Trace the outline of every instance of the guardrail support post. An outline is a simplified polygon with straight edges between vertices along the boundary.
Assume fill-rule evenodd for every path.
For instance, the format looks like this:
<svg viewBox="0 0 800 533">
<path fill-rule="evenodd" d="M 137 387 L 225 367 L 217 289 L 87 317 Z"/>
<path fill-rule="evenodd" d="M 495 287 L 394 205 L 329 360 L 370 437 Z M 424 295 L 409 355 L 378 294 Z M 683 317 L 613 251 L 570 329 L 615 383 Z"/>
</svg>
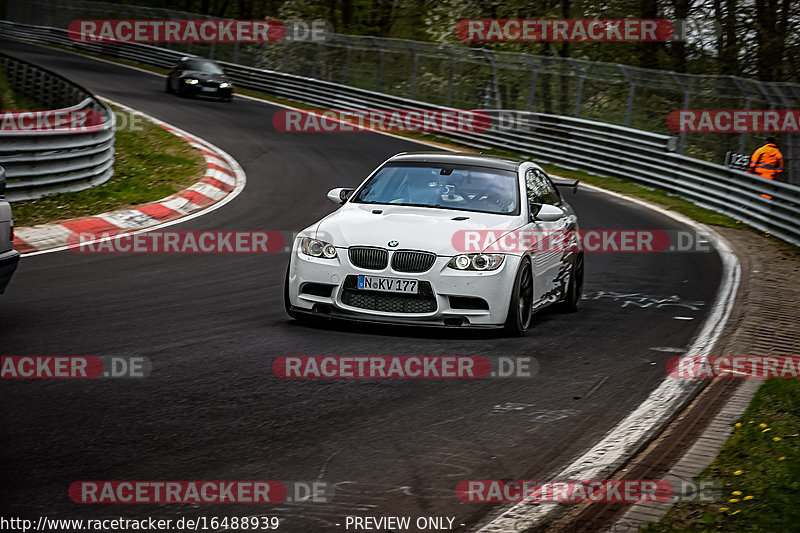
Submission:
<svg viewBox="0 0 800 533">
<path fill-rule="evenodd" d="M 747 89 L 744 85 L 738 78 L 734 76 L 730 76 L 731 80 L 737 87 L 740 91 L 743 97 L 745 97 L 745 104 L 744 109 L 750 111 L 751 105 L 752 97 L 748 94 Z M 745 153 L 748 135 L 746 131 L 743 131 L 739 137 L 739 142 L 738 153 L 743 154 Z"/>
<path fill-rule="evenodd" d="M 744 154 L 746 149 L 746 144 L 748 135 L 747 131 L 743 131 L 740 135 L 738 152 L 741 154 Z M 749 111 L 751 106 L 751 99 L 748 97 L 745 102 L 745 107 L 744 105 L 745 110 Z"/>
<path fill-rule="evenodd" d="M 678 74 L 673 72 L 671 74 L 676 83 L 683 91 L 684 98 L 683 101 L 683 109 L 689 109 L 690 103 L 690 91 L 688 85 Z M 685 152 L 687 131 L 680 131 L 678 153 L 683 155 Z"/>
<path fill-rule="evenodd" d="M 413 56 L 413 64 L 409 92 L 409 98 L 414 99 L 416 91 L 417 79 L 417 75 L 419 59 L 419 55 L 415 48 Z"/>
<path fill-rule="evenodd" d="M 345 62 L 343 69 L 343 78 L 341 83 L 347 85 L 349 80 L 349 68 L 351 57 L 351 47 L 349 43 L 346 46 Z"/>
<path fill-rule="evenodd" d="M 321 43 L 317 42 L 314 48 L 314 54 L 312 64 L 311 73 L 310 77 L 314 78 L 318 78 L 318 60 L 320 52 Z"/>
<path fill-rule="evenodd" d="M 482 49 L 487 59 L 490 66 L 490 79 L 488 80 L 487 89 L 486 108 L 488 109 L 490 104 L 489 103 L 491 96 L 490 94 L 493 90 L 496 109 L 502 109 L 499 87 L 497 77 L 497 71 L 496 66 L 492 52 L 488 49 Z"/>
<path fill-rule="evenodd" d="M 450 57 L 448 83 L 445 104 L 448 108 L 452 106 L 452 101 L 456 61 L 455 54 L 449 45 L 443 45 L 443 49 L 447 52 Z"/>
<path fill-rule="evenodd" d="M 576 98 L 573 115 L 576 119 L 580 116 L 580 112 L 583 89 L 585 78 L 585 72 L 577 66 L 578 65 L 573 64 L 573 69 L 576 74 L 578 78 L 578 83 L 576 93 Z"/>
<path fill-rule="evenodd" d="M 381 92 L 384 57 L 384 48 L 380 44 L 376 37 L 372 39 L 379 51 L 379 59 L 377 68 L 376 73 L 376 83 L 375 81 L 376 92 Z"/>
<path fill-rule="evenodd" d="M 533 112 L 533 108 L 535 101 L 535 94 L 537 83 L 538 74 L 538 70 L 534 64 L 534 63 L 528 54 L 525 54 L 525 59 L 528 64 L 531 71 L 531 78 L 530 87 L 527 104 L 527 112 Z"/>
<path fill-rule="evenodd" d="M 634 101 L 636 85 L 633 80 L 629 75 L 627 69 L 624 65 L 617 65 L 629 84 L 628 99 L 627 99 L 625 115 L 624 125 L 627 127 L 631 127 L 632 117 L 632 109 Z"/>
</svg>

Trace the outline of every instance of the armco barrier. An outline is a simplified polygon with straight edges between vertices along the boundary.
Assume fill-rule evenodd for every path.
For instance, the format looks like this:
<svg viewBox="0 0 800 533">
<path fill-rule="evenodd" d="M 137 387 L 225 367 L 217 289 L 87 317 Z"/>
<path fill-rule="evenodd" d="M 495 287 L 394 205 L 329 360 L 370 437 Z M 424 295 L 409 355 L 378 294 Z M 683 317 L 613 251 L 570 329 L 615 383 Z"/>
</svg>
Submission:
<svg viewBox="0 0 800 533">
<path fill-rule="evenodd" d="M 6 169 L 7 182 L 6 193 L 9 201 L 15 201 L 38 198 L 48 194 L 81 190 L 107 181 L 113 173 L 115 116 L 111 109 L 82 87 L 50 71 L 0 52 L 3 73 L 14 90 L 38 101 L 46 109 L 64 112 L 93 111 L 98 113 L 103 122 L 91 130 L 75 129 L 57 129 L 49 131 L 21 130 L 0 132 L 0 165 Z"/>
<path fill-rule="evenodd" d="M 598 174 L 624 178 L 683 197 L 696 204 L 727 215 L 796 245 L 800 243 L 800 187 L 768 180 L 675 153 L 675 138 L 616 125 L 563 116 L 512 111 L 526 117 L 531 127 L 522 129 L 494 128 L 483 132 L 451 133 L 446 135 L 463 144 L 480 148 L 495 148 L 517 152 L 539 161 Z M 238 86 L 257 90 L 316 106 L 340 109 L 448 109 L 436 105 L 320 80 L 221 62 L 230 77 Z M 68 38 L 66 30 L 0 21 L 0 35 L 22 39 L 58 44 L 160 67 L 168 67 L 185 54 L 149 45 L 126 43 L 76 43 Z M 504 112 L 500 110 L 486 110 L 491 114 Z"/>
</svg>

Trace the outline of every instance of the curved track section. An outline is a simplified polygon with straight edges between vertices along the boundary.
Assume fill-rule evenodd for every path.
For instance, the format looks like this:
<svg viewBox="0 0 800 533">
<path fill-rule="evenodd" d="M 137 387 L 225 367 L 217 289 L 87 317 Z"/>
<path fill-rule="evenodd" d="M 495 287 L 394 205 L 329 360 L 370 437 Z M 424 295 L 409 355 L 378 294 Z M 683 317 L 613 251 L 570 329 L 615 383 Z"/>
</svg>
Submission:
<svg viewBox="0 0 800 533">
<path fill-rule="evenodd" d="M 721 263 L 717 254 L 592 254 L 587 261 L 585 308 L 577 315 L 545 314 L 538 319 L 533 335 L 519 340 L 480 333 L 350 326 L 308 327 L 287 321 L 281 304 L 286 255 L 154 256 L 90 256 L 61 252 L 25 258 L 0 303 L 0 331 L 3 355 L 147 356 L 154 364 L 152 375 L 142 380 L 59 381 L 7 381 L 3 383 L 4 462 L 0 468 L 4 514 L 26 517 L 191 516 L 277 515 L 283 518 L 282 531 L 340 531 L 344 515 L 454 516 L 456 526 L 476 524 L 494 509 L 488 505 L 460 503 L 455 494 L 456 484 L 463 479 L 544 478 L 584 452 L 634 409 L 663 381 L 665 359 L 690 345 L 702 324 L 719 286 Z M 379 134 L 279 134 L 270 124 L 277 107 L 241 98 L 230 104 L 178 99 L 163 93 L 163 77 L 37 46 L 4 41 L 2 46 L 25 59 L 62 73 L 102 95 L 150 114 L 218 145 L 238 160 L 248 175 L 248 189 L 222 209 L 179 225 L 181 230 L 299 230 L 331 210 L 324 194 L 330 187 L 355 185 L 380 162 L 398 151 L 419 150 L 418 144 Z M 82 506 L 71 503 L 66 492 L 71 482 L 90 479 L 234 479 L 325 480 L 338 488 L 329 504 L 287 503 L 273 507 L 233 506 Z M 427 355 L 536 356 L 541 370 L 535 380 L 317 381 L 280 380 L 271 373 L 272 360 L 281 355 Z M 571 199 L 586 229 L 680 229 L 678 222 L 641 206 L 585 189 Z"/>
</svg>

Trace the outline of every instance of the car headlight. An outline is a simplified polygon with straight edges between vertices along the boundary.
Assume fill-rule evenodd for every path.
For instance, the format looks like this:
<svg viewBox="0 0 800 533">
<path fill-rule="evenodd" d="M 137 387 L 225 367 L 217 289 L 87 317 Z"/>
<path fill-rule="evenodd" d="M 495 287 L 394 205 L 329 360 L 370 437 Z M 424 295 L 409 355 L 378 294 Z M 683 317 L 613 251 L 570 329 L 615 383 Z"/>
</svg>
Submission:
<svg viewBox="0 0 800 533">
<path fill-rule="evenodd" d="M 199 80 L 189 78 L 191 79 L 184 79 L 184 81 L 186 84 L 193 85 L 197 84 L 199 81 Z"/>
<path fill-rule="evenodd" d="M 454 269 L 459 270 L 488 271 L 495 270 L 501 266 L 504 260 L 504 254 L 462 254 L 454 257 L 449 261 L 447 266 Z"/>
<path fill-rule="evenodd" d="M 226 82 L 221 82 L 219 85 L 220 88 L 225 88 L 232 87 L 233 85 L 232 83 Z"/>
<path fill-rule="evenodd" d="M 331 244 L 320 240 L 309 238 L 303 238 L 301 241 L 301 251 L 305 254 L 314 257 L 319 257 L 329 259 L 337 258 L 337 253 L 335 247 Z"/>
</svg>

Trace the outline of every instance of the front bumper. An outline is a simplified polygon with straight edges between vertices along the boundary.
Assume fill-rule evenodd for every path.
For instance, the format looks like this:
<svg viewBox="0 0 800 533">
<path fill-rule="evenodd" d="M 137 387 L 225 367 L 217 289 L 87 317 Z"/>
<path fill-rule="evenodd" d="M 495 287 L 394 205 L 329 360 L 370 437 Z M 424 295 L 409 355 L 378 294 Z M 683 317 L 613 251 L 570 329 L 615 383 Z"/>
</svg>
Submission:
<svg viewBox="0 0 800 533">
<path fill-rule="evenodd" d="M 294 312 L 365 322 L 427 326 L 452 326 L 486 328 L 502 327 L 506 321 L 510 298 L 520 259 L 520 256 L 507 255 L 501 267 L 494 271 L 459 271 L 446 267 L 451 257 L 437 257 L 433 267 L 423 273 L 407 273 L 393 270 L 390 263 L 384 270 L 369 270 L 357 267 L 350 262 L 347 249 L 337 248 L 338 258 L 325 259 L 306 256 L 295 247 L 292 254 L 289 276 L 289 302 Z M 420 284 L 419 302 L 413 297 L 355 289 L 353 277 L 360 274 L 383 277 L 418 280 Z M 382 310 L 393 306 L 405 308 L 402 312 L 397 310 Z"/>
<path fill-rule="evenodd" d="M 184 95 L 188 96 L 221 99 L 226 100 L 232 98 L 233 92 L 233 87 L 219 88 L 215 91 L 203 91 L 203 87 L 200 83 L 192 85 L 187 84 L 181 81 L 181 88 Z"/>
<path fill-rule="evenodd" d="M 4 292 L 6 287 L 17 268 L 20 256 L 19 252 L 15 250 L 10 250 L 10 251 L 0 254 L 0 295 Z"/>
</svg>

